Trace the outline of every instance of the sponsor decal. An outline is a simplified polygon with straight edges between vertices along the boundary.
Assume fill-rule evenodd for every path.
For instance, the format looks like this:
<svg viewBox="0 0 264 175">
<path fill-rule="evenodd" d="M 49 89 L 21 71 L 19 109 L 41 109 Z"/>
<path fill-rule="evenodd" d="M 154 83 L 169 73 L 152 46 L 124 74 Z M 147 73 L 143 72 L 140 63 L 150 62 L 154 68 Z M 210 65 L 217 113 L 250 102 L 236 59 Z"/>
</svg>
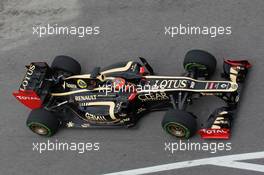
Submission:
<svg viewBox="0 0 264 175">
<path fill-rule="evenodd" d="M 127 122 L 130 121 L 130 118 L 125 118 L 121 121 Z"/>
<path fill-rule="evenodd" d="M 137 114 L 138 114 L 146 110 L 146 108 L 140 108 L 137 110 Z"/>
<path fill-rule="evenodd" d="M 116 109 L 119 110 L 121 108 L 122 102 L 118 102 L 120 103 L 116 103 Z"/>
<path fill-rule="evenodd" d="M 106 116 L 100 115 L 95 115 L 87 112 L 86 114 L 85 112 L 85 116 L 88 120 L 101 121 L 106 121 L 108 120 L 104 117 Z"/>
<path fill-rule="evenodd" d="M 212 96 L 216 94 L 212 93 L 201 93 L 201 95 L 208 96 Z"/>
<path fill-rule="evenodd" d="M 122 123 L 131 121 L 130 120 L 130 118 L 125 118 L 119 121 Z"/>
<path fill-rule="evenodd" d="M 39 97 L 31 96 L 23 96 L 17 95 L 16 97 L 20 100 L 40 100 L 40 98 Z"/>
<path fill-rule="evenodd" d="M 221 125 L 224 124 L 228 124 L 228 121 L 225 119 L 226 118 L 221 116 L 228 114 L 227 113 L 223 113 L 223 111 L 221 115 L 220 113 L 220 116 L 216 118 L 213 124 L 213 126 L 219 128 L 217 127 L 221 128 Z"/>
<path fill-rule="evenodd" d="M 77 96 L 73 97 L 75 98 L 75 101 L 81 101 L 92 100 L 96 100 L 96 95 L 86 95 L 84 96 Z"/>
<path fill-rule="evenodd" d="M 237 103 L 239 101 L 240 97 L 238 94 L 235 98 L 235 102 Z"/>
<path fill-rule="evenodd" d="M 156 80 L 155 84 L 154 85 L 154 86 L 159 88 L 160 89 L 175 89 L 186 88 L 187 86 L 187 84 L 188 80 L 182 80 L 172 79 L 170 80 Z M 193 87 L 195 86 L 193 85 L 192 85 Z"/>
<path fill-rule="evenodd" d="M 33 74 L 36 67 L 34 66 L 36 65 L 30 64 L 28 68 L 27 72 L 24 78 L 20 87 L 20 90 L 26 90 L 26 88 L 28 85 L 30 78 L 31 80 L 31 75 Z"/>
<path fill-rule="evenodd" d="M 71 84 L 66 82 L 66 84 L 65 82 L 66 87 L 71 88 L 76 88 L 78 87 L 74 84 Z"/>
<path fill-rule="evenodd" d="M 89 102 L 83 102 L 78 104 L 80 105 L 78 106 L 82 107 L 89 106 Z"/>
<path fill-rule="evenodd" d="M 226 134 L 227 132 L 227 130 L 221 129 L 203 129 L 203 132 L 207 134 Z"/>
<path fill-rule="evenodd" d="M 221 88 L 226 88 L 228 86 L 225 84 L 221 84 Z"/>
<path fill-rule="evenodd" d="M 80 79 L 77 80 L 77 85 L 81 88 L 87 88 L 87 84 L 84 80 Z"/>
<path fill-rule="evenodd" d="M 233 89 L 237 89 L 238 88 L 238 84 L 234 83 L 236 84 L 231 84 L 231 88 Z"/>
<path fill-rule="evenodd" d="M 42 102 L 38 95 L 34 91 L 30 90 L 22 90 L 17 91 L 14 91 L 13 94 L 16 98 L 18 100 L 23 104 L 31 109 L 41 108 L 40 107 L 42 106 Z"/>
<path fill-rule="evenodd" d="M 81 127 L 85 128 L 90 127 L 90 124 L 88 123 L 84 123 L 86 124 L 82 124 Z"/>
<path fill-rule="evenodd" d="M 119 116 L 122 117 L 126 117 L 128 115 L 125 113 L 120 113 Z"/>
<path fill-rule="evenodd" d="M 191 83 L 190 88 L 194 89 L 195 83 L 196 82 L 191 81 Z"/>
<path fill-rule="evenodd" d="M 142 101 L 153 101 L 164 100 L 168 100 L 169 98 L 165 92 L 159 92 L 155 93 L 145 94 L 141 94 L 137 97 Z"/>
<path fill-rule="evenodd" d="M 205 89 L 218 89 L 219 87 L 219 84 L 221 89 L 227 89 L 227 84 L 223 83 L 223 84 L 220 85 L 220 84 L 220 83 L 213 82 L 210 82 L 206 83 Z"/>
<path fill-rule="evenodd" d="M 211 83 L 210 82 L 209 89 L 214 89 L 214 87 L 215 83 Z"/>
<path fill-rule="evenodd" d="M 71 122 L 66 123 L 66 126 L 69 128 L 74 127 L 74 123 L 70 121 Z"/>
<path fill-rule="evenodd" d="M 202 138 L 207 139 L 229 139 L 230 135 L 230 130 L 226 128 L 218 129 L 206 128 L 208 129 L 203 129 L 199 130 L 199 134 L 200 134 Z"/>
<path fill-rule="evenodd" d="M 125 121 L 130 121 L 130 118 L 126 118 L 122 120 L 124 121 L 127 122 Z"/>
<path fill-rule="evenodd" d="M 134 64 L 131 66 L 131 70 L 134 71 L 135 71 L 136 67 L 136 64 Z"/>
</svg>

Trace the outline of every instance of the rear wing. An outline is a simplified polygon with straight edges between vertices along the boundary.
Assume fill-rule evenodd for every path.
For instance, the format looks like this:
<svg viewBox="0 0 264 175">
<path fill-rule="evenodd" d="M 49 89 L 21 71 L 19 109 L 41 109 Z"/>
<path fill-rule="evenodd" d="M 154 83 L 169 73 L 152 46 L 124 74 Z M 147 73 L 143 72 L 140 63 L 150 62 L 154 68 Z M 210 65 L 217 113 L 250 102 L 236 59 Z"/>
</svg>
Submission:
<svg viewBox="0 0 264 175">
<path fill-rule="evenodd" d="M 48 65 L 44 62 L 32 62 L 31 64 L 26 66 L 27 70 L 27 71 L 24 77 L 18 90 L 13 92 L 13 94 L 17 100 L 21 102 L 23 104 L 31 109 L 40 108 L 45 98 L 48 93 L 48 91 L 50 84 L 45 81 L 49 76 L 50 72 L 50 69 Z"/>
</svg>

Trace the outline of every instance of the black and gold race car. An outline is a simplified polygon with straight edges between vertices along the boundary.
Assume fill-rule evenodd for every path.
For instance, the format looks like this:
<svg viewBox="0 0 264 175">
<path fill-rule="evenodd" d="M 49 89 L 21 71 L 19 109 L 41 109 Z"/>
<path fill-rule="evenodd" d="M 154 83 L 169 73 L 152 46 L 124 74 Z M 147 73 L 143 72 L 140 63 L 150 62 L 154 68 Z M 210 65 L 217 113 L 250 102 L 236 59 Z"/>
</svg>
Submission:
<svg viewBox="0 0 264 175">
<path fill-rule="evenodd" d="M 103 69 L 97 67 L 89 74 L 81 74 L 81 65 L 74 59 L 67 56 L 56 56 L 50 67 L 46 62 L 33 62 L 26 67 L 27 71 L 18 91 L 12 93 L 20 102 L 31 109 L 30 113 L 27 120 L 27 125 L 33 132 L 43 136 L 51 136 L 61 127 L 75 128 L 126 127 L 130 127 L 135 125 L 142 115 L 152 111 L 161 110 L 167 110 L 162 122 L 162 126 L 166 132 L 176 137 L 188 139 L 197 132 L 204 138 L 211 138 L 228 139 L 230 136 L 230 131 L 234 114 L 240 97 L 242 85 L 246 77 L 248 70 L 251 66 L 247 60 L 225 60 L 223 64 L 223 72 L 222 77 L 226 80 L 216 81 L 207 79 L 214 73 L 216 66 L 216 61 L 215 57 L 206 51 L 198 50 L 190 50 L 185 56 L 183 64 L 185 71 L 184 76 L 163 76 L 155 75 L 153 69 L 144 58 L 139 58 L 141 63 L 133 61 L 123 62 L 117 63 Z M 193 114 L 186 111 L 186 106 L 191 104 L 193 99 L 209 95 L 213 95 L 222 99 L 227 104 L 215 110 L 209 117 L 206 123 L 201 127 L 197 126 L 197 117 Z"/>
</svg>

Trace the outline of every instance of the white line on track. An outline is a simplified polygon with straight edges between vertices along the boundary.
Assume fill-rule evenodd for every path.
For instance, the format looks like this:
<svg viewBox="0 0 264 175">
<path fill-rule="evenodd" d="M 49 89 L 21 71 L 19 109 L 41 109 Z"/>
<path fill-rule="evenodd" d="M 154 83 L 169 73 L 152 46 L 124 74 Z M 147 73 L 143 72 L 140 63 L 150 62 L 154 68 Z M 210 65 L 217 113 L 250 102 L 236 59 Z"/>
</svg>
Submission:
<svg viewBox="0 0 264 175">
<path fill-rule="evenodd" d="M 260 152 L 258 152 L 248 153 L 238 154 L 223 156 L 206 158 L 194 160 L 179 162 L 173 163 L 154 166 L 136 169 L 105 174 L 106 175 L 138 175 L 151 173 L 165 171 L 183 168 L 185 168 L 204 165 L 212 165 L 226 167 L 234 168 L 253 171 L 264 172 L 264 165 L 249 163 L 241 162 L 237 162 L 237 161 L 253 159 L 257 159 L 264 158 L 264 151 Z"/>
</svg>

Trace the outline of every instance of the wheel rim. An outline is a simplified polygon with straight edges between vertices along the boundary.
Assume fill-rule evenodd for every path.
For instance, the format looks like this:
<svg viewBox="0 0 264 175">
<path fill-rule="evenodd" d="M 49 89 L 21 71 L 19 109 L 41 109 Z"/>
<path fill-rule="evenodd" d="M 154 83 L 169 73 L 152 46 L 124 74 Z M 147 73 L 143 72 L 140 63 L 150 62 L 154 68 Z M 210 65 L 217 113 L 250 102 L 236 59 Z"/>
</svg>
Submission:
<svg viewBox="0 0 264 175">
<path fill-rule="evenodd" d="M 164 127 L 167 132 L 172 135 L 179 138 L 188 138 L 190 134 L 190 132 L 186 127 L 181 124 L 172 122 L 170 122 L 166 124 L 165 127 Z"/>
<path fill-rule="evenodd" d="M 41 135 L 49 135 L 49 129 L 44 126 L 36 124 L 32 124 L 31 123 L 30 128 L 33 132 L 38 134 Z"/>
<path fill-rule="evenodd" d="M 208 76 L 210 71 L 208 69 L 205 65 L 200 64 L 196 63 L 189 63 L 185 65 L 185 70 L 189 71 L 193 69 L 198 69 L 200 72 L 201 76 L 205 76 L 206 77 Z"/>
<path fill-rule="evenodd" d="M 207 69 L 205 65 L 200 64 L 196 63 L 189 63 L 185 65 L 185 69 L 188 70 L 193 68 L 194 67 L 195 67 L 201 70 L 206 70 Z"/>
<path fill-rule="evenodd" d="M 173 135 L 177 136 L 178 137 L 184 137 L 186 133 L 184 128 L 178 125 L 172 124 L 168 125 L 170 126 L 166 126 L 168 127 L 168 131 Z"/>
</svg>

